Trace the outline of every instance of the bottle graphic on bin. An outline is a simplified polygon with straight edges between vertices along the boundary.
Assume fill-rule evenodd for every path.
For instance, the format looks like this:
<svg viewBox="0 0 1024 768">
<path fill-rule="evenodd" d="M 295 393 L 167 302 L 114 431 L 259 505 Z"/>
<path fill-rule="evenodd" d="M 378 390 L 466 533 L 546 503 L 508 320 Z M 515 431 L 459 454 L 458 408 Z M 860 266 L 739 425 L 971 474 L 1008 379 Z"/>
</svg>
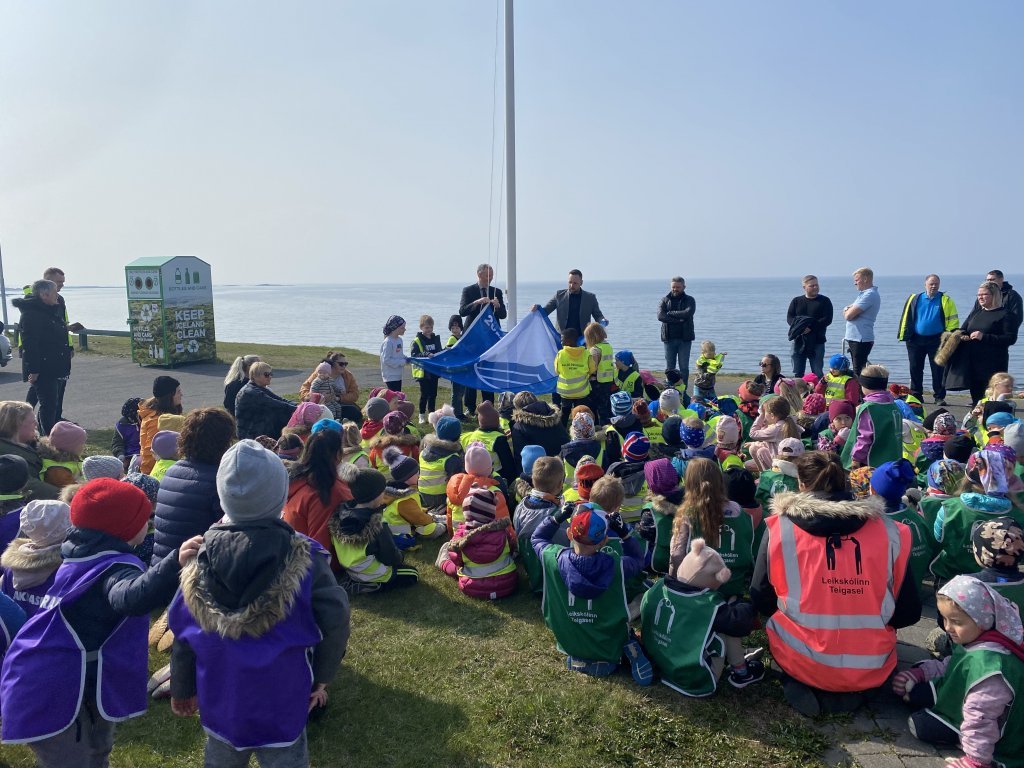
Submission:
<svg viewBox="0 0 1024 768">
<path fill-rule="evenodd" d="M 179 285 L 182 283 L 182 277 L 180 268 L 176 268 L 175 273 L 175 283 Z"/>
</svg>

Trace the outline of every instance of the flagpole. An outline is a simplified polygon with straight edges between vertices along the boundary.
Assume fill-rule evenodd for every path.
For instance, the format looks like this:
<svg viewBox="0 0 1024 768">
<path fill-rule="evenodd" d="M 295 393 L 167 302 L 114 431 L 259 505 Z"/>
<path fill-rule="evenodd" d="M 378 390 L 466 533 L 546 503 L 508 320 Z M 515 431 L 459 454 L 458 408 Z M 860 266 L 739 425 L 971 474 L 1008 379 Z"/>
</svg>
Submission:
<svg viewBox="0 0 1024 768">
<path fill-rule="evenodd" d="M 507 210 L 506 222 L 507 296 L 508 323 L 510 329 L 517 324 L 517 301 L 518 297 L 516 263 L 516 196 L 515 173 L 515 114 L 513 0 L 505 0 L 505 90 L 506 124 L 506 170 L 507 188 L 506 192 Z"/>
</svg>

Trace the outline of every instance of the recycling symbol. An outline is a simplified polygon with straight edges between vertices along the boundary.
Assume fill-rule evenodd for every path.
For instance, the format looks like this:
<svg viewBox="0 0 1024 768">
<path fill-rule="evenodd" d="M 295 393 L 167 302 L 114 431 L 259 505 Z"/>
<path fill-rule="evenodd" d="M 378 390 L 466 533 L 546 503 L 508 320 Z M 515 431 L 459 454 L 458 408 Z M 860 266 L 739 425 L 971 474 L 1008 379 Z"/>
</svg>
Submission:
<svg viewBox="0 0 1024 768">
<path fill-rule="evenodd" d="M 187 349 L 189 353 L 197 353 L 199 350 L 199 342 L 195 339 L 190 339 L 187 344 Z"/>
<path fill-rule="evenodd" d="M 150 322 L 153 318 L 152 309 L 152 304 L 142 304 L 140 308 L 140 320 L 146 323 Z"/>
</svg>

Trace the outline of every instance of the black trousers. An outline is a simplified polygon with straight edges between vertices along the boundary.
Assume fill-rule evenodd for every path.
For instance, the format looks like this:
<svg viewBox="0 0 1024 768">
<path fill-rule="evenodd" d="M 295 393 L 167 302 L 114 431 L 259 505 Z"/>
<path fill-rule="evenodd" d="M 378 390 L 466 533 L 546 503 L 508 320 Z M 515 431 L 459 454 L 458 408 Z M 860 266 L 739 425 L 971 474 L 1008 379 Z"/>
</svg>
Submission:
<svg viewBox="0 0 1024 768">
<path fill-rule="evenodd" d="M 39 375 L 29 395 L 34 395 L 39 407 L 37 417 L 42 435 L 48 435 L 53 426 L 59 419 L 60 407 L 59 403 L 63 380 L 50 376 Z"/>
<path fill-rule="evenodd" d="M 926 683 L 918 683 L 912 689 L 909 696 L 909 705 L 922 708 L 912 714 L 910 718 L 917 738 L 924 742 L 936 745 L 959 745 L 961 736 L 952 728 L 924 708 L 933 706 L 935 702 L 931 687 Z"/>
<path fill-rule="evenodd" d="M 865 342 L 847 340 L 847 344 L 850 352 L 851 366 L 854 374 L 859 376 L 862 370 L 868 364 L 868 357 L 874 344 L 873 340 Z"/>
<path fill-rule="evenodd" d="M 467 387 L 465 390 L 465 403 L 467 412 L 471 414 L 475 413 L 477 401 L 477 390 L 472 388 Z M 481 400 L 490 401 L 493 405 L 494 399 L 494 392 L 480 391 Z"/>
<path fill-rule="evenodd" d="M 935 400 L 944 399 L 946 394 L 943 385 L 943 367 L 936 364 L 934 357 L 940 346 L 941 334 L 927 337 L 917 336 L 907 342 L 907 349 L 910 372 L 910 391 L 916 397 L 922 400 L 924 364 L 926 357 L 930 365 L 933 390 Z"/>
<path fill-rule="evenodd" d="M 438 385 L 438 378 L 431 376 L 425 376 L 417 380 L 420 389 L 419 406 L 419 412 L 421 415 L 435 410 Z"/>
</svg>

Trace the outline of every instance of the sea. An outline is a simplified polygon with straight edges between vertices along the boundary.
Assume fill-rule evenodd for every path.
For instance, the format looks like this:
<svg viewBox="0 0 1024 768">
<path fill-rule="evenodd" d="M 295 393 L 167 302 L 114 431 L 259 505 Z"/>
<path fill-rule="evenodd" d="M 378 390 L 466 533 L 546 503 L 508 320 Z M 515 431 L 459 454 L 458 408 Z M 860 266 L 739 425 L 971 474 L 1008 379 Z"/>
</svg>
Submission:
<svg viewBox="0 0 1024 768">
<path fill-rule="evenodd" d="M 214 292 L 215 337 L 224 341 L 349 347 L 376 354 L 380 351 L 383 324 L 391 313 L 403 316 L 408 324 L 410 341 L 422 314 L 433 316 L 437 333 L 446 338 L 448 317 L 457 311 L 462 288 L 472 280 L 457 283 L 379 284 L 215 285 Z M 719 352 L 727 352 L 724 373 L 754 373 L 763 354 L 778 354 L 788 375 L 791 369 L 786 312 L 791 298 L 802 293 L 800 276 L 790 278 L 687 278 L 687 293 L 696 300 L 695 328 L 697 337 L 691 357 L 696 358 L 700 339 L 713 340 Z M 657 312 L 660 300 L 669 291 L 667 280 L 586 281 L 584 288 L 595 293 L 608 320 L 609 340 L 615 350 L 630 349 L 642 367 L 661 372 L 665 365 Z M 897 327 L 905 300 L 911 293 L 923 291 L 923 276 L 876 277 L 883 303 L 875 326 L 876 342 L 869 360 L 889 367 L 892 380 L 907 382 L 909 377 L 905 345 L 896 340 Z M 63 291 L 71 319 L 94 329 L 127 330 L 128 311 L 125 286 L 68 286 Z M 832 299 L 837 318 L 829 329 L 826 357 L 842 349 L 844 322 L 840 319 L 842 308 L 857 297 L 851 277 L 819 277 L 822 293 Z M 943 276 L 941 289 L 954 297 L 962 321 L 972 308 L 980 276 Z M 521 319 L 534 303 L 543 305 L 565 282 L 520 282 L 516 304 Z M 1010 370 L 1020 386 L 1024 385 L 1024 341 L 1010 350 Z M 930 373 L 925 373 L 925 388 L 930 389 Z M 13 321 L 18 313 L 8 306 Z M 505 285 L 498 279 L 495 284 L 504 290 Z"/>
</svg>

